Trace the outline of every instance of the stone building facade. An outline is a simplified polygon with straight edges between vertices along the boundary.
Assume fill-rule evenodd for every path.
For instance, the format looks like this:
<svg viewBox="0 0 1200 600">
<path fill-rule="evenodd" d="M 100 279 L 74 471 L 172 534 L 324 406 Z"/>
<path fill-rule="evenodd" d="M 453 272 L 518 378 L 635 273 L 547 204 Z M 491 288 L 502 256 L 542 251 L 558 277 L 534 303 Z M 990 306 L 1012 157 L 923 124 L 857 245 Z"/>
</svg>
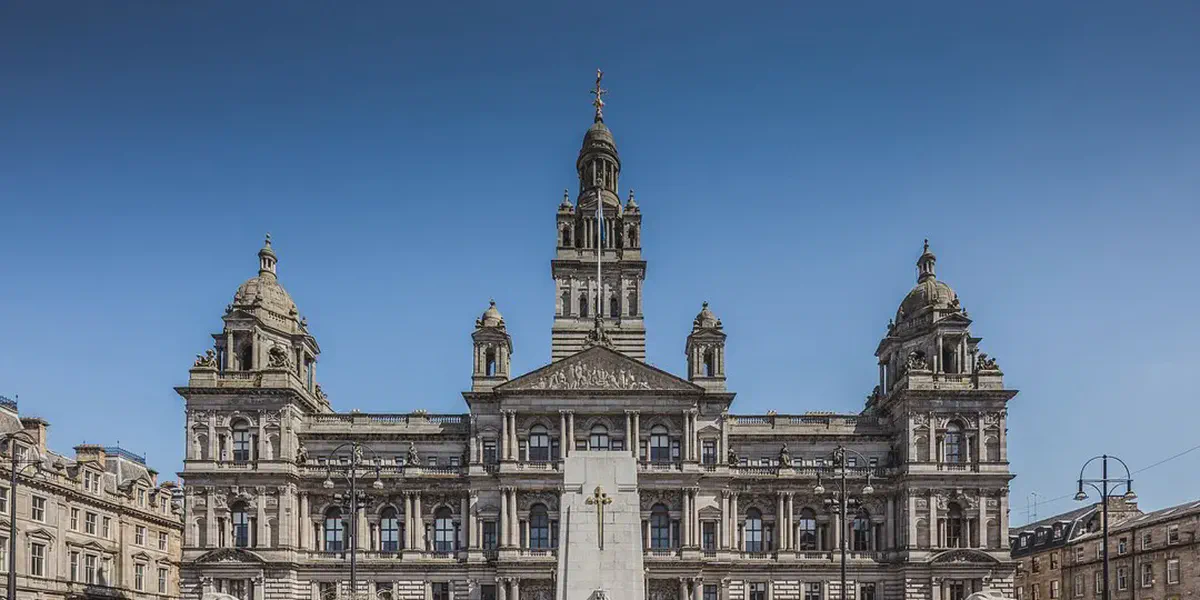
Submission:
<svg viewBox="0 0 1200 600">
<path fill-rule="evenodd" d="M 684 343 L 688 367 L 681 377 L 644 362 L 642 214 L 631 192 L 623 204 L 616 193 L 621 167 L 613 135 L 598 111 L 577 158 L 578 193 L 564 198 L 555 215 L 557 245 L 551 267 L 555 287 L 551 361 L 525 375 L 510 372 L 515 344 L 494 301 L 475 322 L 471 338 L 471 383 L 463 414 L 337 412 L 314 374 L 321 348 L 277 275 L 277 257 L 270 241 L 259 251 L 258 273 L 239 287 L 209 350 L 197 358 L 186 385 L 176 389 L 187 404 L 187 453 L 184 472 L 187 511 L 182 594 L 192 599 L 225 592 L 246 600 L 329 600 L 350 595 L 347 546 L 357 547 L 358 594 L 378 600 L 548 600 L 555 596 L 565 457 L 582 449 L 620 453 L 636 460 L 645 597 L 657 600 L 961 600 L 973 591 L 997 590 L 1011 596 L 1015 565 L 1007 554 L 1009 467 L 1006 452 L 1006 404 L 1017 392 L 1006 388 L 996 361 L 979 352 L 979 341 L 955 292 L 935 274 L 936 258 L 927 246 L 918 259 L 918 276 L 877 345 L 878 384 L 855 415 L 820 412 L 737 414 L 725 380 L 726 327 L 705 303 Z M 842 445 L 854 452 L 843 464 L 856 505 L 844 518 L 828 507 L 840 473 L 831 456 Z M 360 509 L 350 515 L 347 484 L 338 474 L 356 459 L 354 441 L 367 465 Z M 848 590 L 839 590 L 839 542 L 847 539 Z"/>
<path fill-rule="evenodd" d="M 1180 600 L 1200 598 L 1200 500 L 1144 514 L 1134 502 L 1112 497 L 1109 507 L 1109 584 L 1111 600 Z M 1016 593 L 1018 600 L 1097 599 L 1103 595 L 1101 506 L 1097 503 L 1015 529 L 1010 540 L 1012 557 L 1018 561 Z"/>
<path fill-rule="evenodd" d="M 16 518 L 16 571 L 17 597 L 21 600 L 45 600 L 87 598 L 165 600 L 179 597 L 178 567 L 183 543 L 182 507 L 171 499 L 177 487 L 173 482 L 157 483 L 157 472 L 147 466 L 143 457 L 118 448 L 84 444 L 76 447 L 73 459 L 47 448 L 48 422 L 38 418 L 18 418 L 16 402 L 0 398 L 0 433 L 17 433 L 17 491 L 14 504 L 11 485 L 12 457 L 6 437 L 0 465 L 0 570 L 8 574 L 11 520 Z"/>
</svg>

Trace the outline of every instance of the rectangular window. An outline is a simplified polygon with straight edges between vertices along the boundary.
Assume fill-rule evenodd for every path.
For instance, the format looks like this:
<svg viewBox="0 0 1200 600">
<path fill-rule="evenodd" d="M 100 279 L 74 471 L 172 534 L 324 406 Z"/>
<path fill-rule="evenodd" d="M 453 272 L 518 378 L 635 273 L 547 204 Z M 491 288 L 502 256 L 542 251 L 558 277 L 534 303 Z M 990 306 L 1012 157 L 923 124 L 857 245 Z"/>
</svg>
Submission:
<svg viewBox="0 0 1200 600">
<path fill-rule="evenodd" d="M 1073 596 L 1077 598 L 1083 597 L 1085 593 L 1085 585 L 1083 575 L 1076 574 L 1073 579 Z"/>
<path fill-rule="evenodd" d="M 1118 538 L 1118 544 L 1117 546 L 1119 556 L 1127 553 L 1128 547 L 1128 538 L 1124 537 Z"/>
<path fill-rule="evenodd" d="M 85 533 L 92 535 L 96 535 L 97 529 L 97 514 L 89 512 L 85 514 L 84 528 L 85 526 Z"/>
<path fill-rule="evenodd" d="M 436 456 L 429 456 L 427 459 L 427 466 L 433 468 L 437 468 L 438 461 Z"/>
<path fill-rule="evenodd" d="M 34 496 L 31 499 L 31 518 L 36 521 L 45 522 L 46 516 L 46 500 L 44 497 Z"/>
<path fill-rule="evenodd" d="M 80 552 L 72 551 L 69 556 L 69 577 L 72 582 L 78 581 L 79 576 L 80 558 Z"/>
<path fill-rule="evenodd" d="M 74 531 L 78 531 L 79 525 L 79 509 L 75 508 L 70 508 L 70 529 Z"/>
<path fill-rule="evenodd" d="M 140 563 L 135 564 L 135 579 L 134 584 L 136 590 L 140 591 L 144 590 L 145 565 Z"/>
<path fill-rule="evenodd" d="M 97 581 L 97 556 L 89 554 L 84 556 L 84 568 L 85 582 L 89 584 L 95 584 Z"/>
<path fill-rule="evenodd" d="M 496 585 L 484 585 L 480 587 L 480 600 L 497 600 Z"/>
<path fill-rule="evenodd" d="M 869 467 L 874 468 L 878 467 L 878 458 L 876 457 L 871 457 L 867 460 L 869 460 Z"/>
<path fill-rule="evenodd" d="M 164 568 L 158 568 L 158 594 L 164 594 L 167 592 L 168 580 L 168 569 Z"/>
<path fill-rule="evenodd" d="M 146 527 L 138 525 L 135 530 L 135 544 L 140 546 L 144 546 L 146 542 Z"/>
<path fill-rule="evenodd" d="M 146 505 L 146 490 L 139 488 L 138 491 L 138 505 L 144 508 Z"/>
<path fill-rule="evenodd" d="M 318 586 L 319 600 L 336 600 L 338 596 L 338 582 L 319 582 Z"/>
<path fill-rule="evenodd" d="M 40 577 L 45 576 L 46 545 L 41 543 L 32 543 L 30 547 L 31 548 L 30 575 Z"/>
<path fill-rule="evenodd" d="M 702 442 L 702 463 L 706 465 L 715 465 L 717 461 L 716 448 L 716 440 L 706 440 Z"/>
<path fill-rule="evenodd" d="M 1084 561 L 1084 547 L 1081 545 L 1075 547 L 1075 561 L 1076 563 Z"/>
<path fill-rule="evenodd" d="M 1168 560 L 1166 564 L 1166 574 L 1167 584 L 1178 584 L 1180 580 L 1180 559 L 1177 558 Z"/>
<path fill-rule="evenodd" d="M 1058 556 L 1057 552 L 1055 552 L 1050 554 L 1049 559 L 1049 569 L 1053 570 L 1058 568 Z"/>
<path fill-rule="evenodd" d="M 865 583 L 860 585 L 859 592 L 859 596 L 858 600 L 875 600 L 875 595 L 876 587 L 874 583 Z"/>
<path fill-rule="evenodd" d="M 1104 582 L 1102 572 L 1098 571 L 1094 573 L 1094 594 L 1098 596 L 1103 595 Z"/>
<path fill-rule="evenodd" d="M 457 456 L 450 456 L 449 459 L 449 467 L 456 468 L 460 467 L 460 458 Z"/>
<path fill-rule="evenodd" d="M 0 487 L 0 513 L 8 513 L 9 489 L 6 487 Z"/>
<path fill-rule="evenodd" d="M 624 451 L 625 447 L 624 440 L 622 439 L 611 439 L 611 451 Z"/>
<path fill-rule="evenodd" d="M 1060 582 L 1057 580 L 1052 580 L 1049 584 L 1049 596 L 1052 600 L 1059 598 L 1060 590 Z"/>
<path fill-rule="evenodd" d="M 853 456 L 848 456 L 850 457 L 846 457 L 846 467 L 854 468 L 858 466 L 857 462 L 857 457 Z"/>
<path fill-rule="evenodd" d="M 1179 525 L 1170 525 L 1167 530 L 1167 544 L 1175 544 L 1179 542 Z"/>
<path fill-rule="evenodd" d="M 107 517 L 103 517 L 102 524 L 102 537 L 106 538 L 106 539 L 110 538 L 111 528 L 111 518 Z"/>
<path fill-rule="evenodd" d="M 1153 565 L 1149 563 L 1144 563 L 1141 568 L 1141 583 L 1142 587 L 1151 587 L 1154 581 L 1153 572 Z"/>
<path fill-rule="evenodd" d="M 483 549 L 488 550 L 493 550 L 497 548 L 497 523 L 494 521 L 484 521 L 482 529 L 482 541 Z"/>
<path fill-rule="evenodd" d="M 164 551 L 168 549 L 168 532 L 158 532 L 158 546 L 159 550 Z"/>
<path fill-rule="evenodd" d="M 702 523 L 702 549 L 706 551 L 714 551 L 716 543 L 716 531 L 717 523 L 712 521 L 706 521 Z"/>
<path fill-rule="evenodd" d="M 676 461 L 680 461 L 681 451 L 681 447 L 679 439 L 673 439 L 670 444 L 671 454 L 671 460 Z"/>
<path fill-rule="evenodd" d="M 714 584 L 706 584 L 703 588 L 703 600 L 718 600 L 718 586 Z"/>
<path fill-rule="evenodd" d="M 431 582 L 432 600 L 450 600 L 449 582 Z"/>
<path fill-rule="evenodd" d="M 1032 600 L 1040 600 L 1040 584 L 1033 584 L 1031 587 L 1031 596 Z"/>
<path fill-rule="evenodd" d="M 766 582 L 748 582 L 749 592 L 749 600 L 766 600 Z"/>
<path fill-rule="evenodd" d="M 1142 543 L 1142 549 L 1149 549 L 1152 545 L 1152 536 L 1151 532 L 1145 532 L 1142 536 L 1141 545 Z"/>
<path fill-rule="evenodd" d="M 486 464 L 494 464 L 498 462 L 497 440 L 484 440 L 483 445 L 483 462 Z"/>
<path fill-rule="evenodd" d="M 1118 591 L 1124 591 L 1128 589 L 1128 570 L 1124 567 L 1118 567 L 1116 571 L 1116 583 Z"/>
<path fill-rule="evenodd" d="M 1040 561 L 1039 557 L 1034 556 L 1031 560 L 1032 572 L 1035 573 L 1039 573 L 1041 570 L 1040 565 Z"/>
<path fill-rule="evenodd" d="M 822 583 L 804 583 L 804 591 L 803 600 L 822 600 Z"/>
</svg>

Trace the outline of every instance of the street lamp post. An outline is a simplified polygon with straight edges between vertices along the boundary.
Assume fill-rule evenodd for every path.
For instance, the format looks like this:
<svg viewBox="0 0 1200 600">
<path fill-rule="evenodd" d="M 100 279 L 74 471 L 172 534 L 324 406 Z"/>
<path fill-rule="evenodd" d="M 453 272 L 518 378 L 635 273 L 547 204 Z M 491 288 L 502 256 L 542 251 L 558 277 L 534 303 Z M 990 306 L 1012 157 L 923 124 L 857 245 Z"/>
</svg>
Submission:
<svg viewBox="0 0 1200 600">
<path fill-rule="evenodd" d="M 847 453 L 855 456 L 865 464 L 869 464 L 868 459 L 858 452 L 839 445 L 831 456 L 833 466 L 837 471 L 839 486 L 838 490 L 832 494 L 837 498 L 826 498 L 826 504 L 831 505 L 838 501 L 838 507 L 834 511 L 842 520 L 839 533 L 840 565 L 840 600 L 846 600 L 847 577 L 846 573 L 847 551 L 847 515 L 848 507 L 852 504 L 857 506 L 860 502 L 856 499 L 852 501 L 848 496 L 847 487 Z M 872 494 L 874 490 L 871 484 L 871 474 L 868 469 L 866 483 L 860 492 L 864 495 Z M 823 495 L 826 491 L 818 471 L 818 479 L 813 491 L 818 495 Z"/>
<path fill-rule="evenodd" d="M 1126 501 L 1133 501 L 1138 498 L 1132 490 L 1132 480 L 1130 471 L 1124 461 L 1117 457 L 1104 454 L 1091 458 L 1082 466 L 1078 482 L 1078 490 L 1074 500 L 1081 501 L 1086 500 L 1088 496 L 1084 489 L 1085 484 L 1097 491 L 1101 497 L 1102 513 L 1102 553 L 1103 565 L 1102 569 L 1103 585 L 1102 600 L 1110 600 L 1109 569 L 1109 534 L 1108 499 L 1116 489 L 1124 484 L 1125 490 L 1123 497 Z M 1125 478 L 1110 479 L 1108 472 L 1108 463 L 1110 459 L 1117 461 L 1125 471 Z M 1101 479 L 1085 478 L 1084 473 L 1089 465 L 1096 460 L 1101 460 Z"/>
<path fill-rule="evenodd" d="M 21 441 L 32 447 L 36 445 L 36 440 L 22 430 L 2 436 L 2 440 L 7 442 L 11 460 L 10 464 L 9 499 L 8 503 L 9 521 L 9 536 L 7 586 L 7 600 L 16 600 L 16 562 L 17 520 L 16 516 L 17 490 L 19 482 L 18 476 L 21 471 L 31 466 L 40 469 L 41 461 L 39 456 L 36 460 L 20 460 L 17 451 L 17 440 Z"/>
<path fill-rule="evenodd" d="M 350 576 L 351 598 L 357 600 L 357 547 L 358 533 L 359 479 L 373 471 L 375 476 L 372 488 L 379 490 L 384 487 L 380 475 L 379 460 L 374 451 L 359 442 L 345 442 L 331 450 L 326 458 L 327 476 L 323 484 L 324 489 L 331 489 L 335 487 L 333 476 L 335 472 L 346 479 L 350 487 L 349 509 L 350 517 L 349 539 L 350 553 Z M 346 447 L 351 447 L 350 463 L 341 464 L 338 459 L 338 453 Z M 370 452 L 372 456 L 371 464 L 364 462 L 364 451 Z M 365 465 L 368 470 L 359 472 Z"/>
</svg>

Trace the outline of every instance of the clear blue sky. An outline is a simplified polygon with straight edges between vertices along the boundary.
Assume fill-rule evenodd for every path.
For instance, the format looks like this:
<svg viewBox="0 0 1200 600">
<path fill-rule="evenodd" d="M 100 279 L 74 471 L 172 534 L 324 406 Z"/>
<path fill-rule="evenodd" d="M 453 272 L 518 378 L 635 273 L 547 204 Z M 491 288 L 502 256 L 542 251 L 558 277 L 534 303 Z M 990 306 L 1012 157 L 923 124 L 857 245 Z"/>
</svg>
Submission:
<svg viewBox="0 0 1200 600">
<path fill-rule="evenodd" d="M 561 189 L 575 186 L 574 159 L 591 114 L 588 93 L 596 67 L 607 70 L 608 116 L 624 161 L 622 187 L 633 186 L 644 212 L 649 360 L 681 373 L 684 337 L 703 299 L 723 318 L 729 337 L 728 370 L 738 412 L 858 411 L 877 378 L 873 349 L 913 279 L 922 238 L 930 237 L 941 277 L 957 288 L 983 342 L 1021 393 L 1010 406 L 1013 523 L 1021 523 L 1026 496 L 1068 494 L 1083 459 L 1107 450 L 1140 467 L 1199 443 L 1197 232 L 1200 228 L 1200 7 L 1195 3 L 922 3 L 915 10 L 878 2 L 835 11 L 792 3 L 584 4 L 564 3 L 271 3 L 29 2 L 0 7 L 0 277 L 0 394 L 20 394 L 22 411 L 50 419 L 53 447 L 66 451 L 79 442 L 123 443 L 173 478 L 183 454 L 181 385 L 240 282 L 254 274 L 263 231 L 273 233 L 282 277 L 323 348 L 319 377 L 339 411 L 465 411 L 458 392 L 468 386 L 472 322 L 494 295 L 515 338 L 514 369 L 526 371 L 547 362 L 554 294 L 548 268 Z M 1200 450 L 1138 475 L 1144 506 L 1156 507 L 1200 497 Z M 1042 516 L 1073 506 L 1069 500 L 1041 508 Z"/>
</svg>

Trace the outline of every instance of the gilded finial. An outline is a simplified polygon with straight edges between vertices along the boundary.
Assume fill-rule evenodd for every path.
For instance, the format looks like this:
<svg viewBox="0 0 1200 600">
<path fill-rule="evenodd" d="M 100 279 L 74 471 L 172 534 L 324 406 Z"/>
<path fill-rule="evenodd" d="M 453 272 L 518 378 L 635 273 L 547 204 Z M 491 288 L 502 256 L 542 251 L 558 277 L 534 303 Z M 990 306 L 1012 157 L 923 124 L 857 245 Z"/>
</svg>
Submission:
<svg viewBox="0 0 1200 600">
<path fill-rule="evenodd" d="M 595 87 L 591 92 L 594 96 L 593 105 L 595 108 L 594 122 L 603 122 L 603 108 L 605 104 L 602 98 L 608 91 L 601 87 L 603 72 L 601 69 L 597 69 Z"/>
</svg>

